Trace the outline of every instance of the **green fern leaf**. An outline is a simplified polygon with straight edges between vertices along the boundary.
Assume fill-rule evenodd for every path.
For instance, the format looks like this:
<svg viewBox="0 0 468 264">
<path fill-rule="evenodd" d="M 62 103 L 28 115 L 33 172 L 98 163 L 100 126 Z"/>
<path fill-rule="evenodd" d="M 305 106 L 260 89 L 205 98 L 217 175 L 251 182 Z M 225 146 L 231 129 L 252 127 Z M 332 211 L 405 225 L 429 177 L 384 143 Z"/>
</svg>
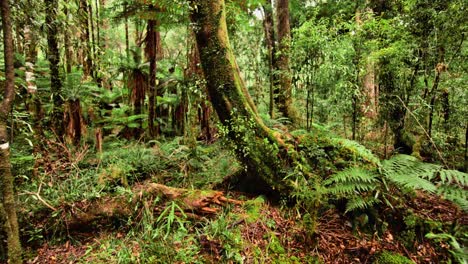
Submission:
<svg viewBox="0 0 468 264">
<path fill-rule="evenodd" d="M 468 191 L 460 188 L 458 186 L 448 185 L 443 185 L 438 188 L 437 193 L 443 197 L 445 199 L 453 202 L 459 206 L 465 211 L 468 211 Z"/>
<path fill-rule="evenodd" d="M 379 200 L 373 197 L 369 196 L 365 197 L 356 196 L 352 198 L 354 199 L 349 200 L 346 206 L 346 210 L 345 213 L 359 209 L 361 209 L 360 210 L 369 208 L 378 203 L 379 203 Z"/>
<path fill-rule="evenodd" d="M 434 178 L 436 174 L 441 168 L 439 165 L 424 163 L 411 156 L 405 155 L 397 155 L 391 159 L 383 162 L 381 168 L 385 177 L 390 181 L 399 186 L 414 189 L 418 189 L 433 193 L 435 193 L 437 188 L 430 180 Z"/>
<path fill-rule="evenodd" d="M 468 173 L 464 173 L 456 170 L 441 170 L 440 173 L 441 182 L 445 184 L 457 184 L 463 187 L 464 187 L 468 186 Z"/>
</svg>

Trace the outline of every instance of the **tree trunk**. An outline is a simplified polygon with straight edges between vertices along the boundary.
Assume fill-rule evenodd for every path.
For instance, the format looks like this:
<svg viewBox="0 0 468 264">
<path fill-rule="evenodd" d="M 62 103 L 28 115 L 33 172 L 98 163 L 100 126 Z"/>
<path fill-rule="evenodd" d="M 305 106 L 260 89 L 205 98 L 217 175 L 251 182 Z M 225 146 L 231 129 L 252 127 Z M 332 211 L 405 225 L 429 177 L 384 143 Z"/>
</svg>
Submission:
<svg viewBox="0 0 468 264">
<path fill-rule="evenodd" d="M 254 187 L 269 186 L 281 192 L 288 193 L 292 189 L 290 183 L 284 180 L 286 176 L 286 168 L 294 163 L 294 159 L 287 151 L 294 151 L 282 141 L 278 132 L 273 132 L 266 127 L 251 103 L 251 99 L 241 78 L 238 66 L 232 51 L 228 36 L 225 15 L 225 5 L 224 0 L 196 0 L 191 1 L 192 8 L 191 19 L 199 27 L 195 33 L 201 61 L 207 85 L 209 96 L 227 135 L 235 146 L 236 153 L 247 169 L 247 178 L 257 182 Z"/>
<path fill-rule="evenodd" d="M 97 58 L 96 38 L 95 35 L 95 22 L 93 8 L 93 4 L 91 0 L 90 4 L 88 1 L 88 9 L 89 21 L 91 41 L 89 45 L 90 47 L 90 52 L 89 56 L 92 61 L 91 66 L 91 76 L 92 76 L 94 81 L 95 81 L 100 85 L 101 85 L 97 78 L 97 62 L 96 64 Z"/>
<path fill-rule="evenodd" d="M 63 103 L 62 92 L 62 83 L 59 74 L 59 70 L 60 54 L 58 46 L 58 22 L 57 20 L 58 0 L 46 0 L 46 24 L 48 27 L 47 35 L 48 49 L 48 57 L 50 70 L 51 90 L 53 104 L 52 119 L 52 126 L 59 139 L 62 139 L 64 130 L 62 125 L 63 117 L 63 111 L 62 107 Z"/>
<path fill-rule="evenodd" d="M 126 52 L 127 62 L 130 62 L 130 53 L 129 36 L 129 28 L 128 19 L 126 15 L 125 17 L 125 21 L 124 25 L 125 29 L 125 42 Z M 128 5 L 124 4 L 124 12 L 127 12 L 128 7 L 126 6 Z"/>
<path fill-rule="evenodd" d="M 276 87 L 276 102 L 278 109 L 285 117 L 289 118 L 294 122 L 298 121 L 297 113 L 293 110 L 292 103 L 292 81 L 289 63 L 289 56 L 291 40 L 289 12 L 289 0 L 278 0 L 276 4 L 277 25 L 278 43 L 278 50 L 279 54 L 276 60 L 278 72 L 278 78 L 279 86 Z"/>
<path fill-rule="evenodd" d="M 81 47 L 82 58 L 83 72 L 85 77 L 94 75 L 93 70 L 93 62 L 91 57 L 92 55 L 90 41 L 89 18 L 88 9 L 88 5 L 87 0 L 79 0 L 79 15 L 81 30 L 80 36 L 82 48 Z"/>
<path fill-rule="evenodd" d="M 10 155 L 9 141 L 7 129 L 7 121 L 15 97 L 14 84 L 14 51 L 10 8 L 9 1 L 3 0 L 1 3 L 1 10 L 3 34 L 4 48 L 5 78 L 6 76 L 3 98 L 3 100 L 0 104 L 0 183 L 1 199 L 0 214 L 3 215 L 2 224 L 7 235 L 8 255 L 9 263 L 13 264 L 22 263 L 21 248 L 19 237 L 19 229 L 16 210 L 14 191 L 14 178 L 11 172 Z"/>
<path fill-rule="evenodd" d="M 150 63 L 149 74 L 149 105 L 148 124 L 149 134 L 151 138 L 158 136 L 160 132 L 160 127 L 159 123 L 155 125 L 156 111 L 157 98 L 156 95 L 156 75 L 157 71 L 156 67 L 157 57 L 157 48 L 159 44 L 159 34 L 156 29 L 157 21 L 153 20 L 149 20 L 147 27 L 147 35 L 145 39 L 145 52 L 146 56 Z"/>
<path fill-rule="evenodd" d="M 65 57 L 66 69 L 66 73 L 69 74 L 72 72 L 72 55 L 73 53 L 70 40 L 71 31 L 70 28 L 70 22 L 68 18 L 69 12 L 68 7 L 65 8 L 66 24 L 66 29 L 63 31 L 65 32 L 64 37 L 64 47 L 65 51 L 64 53 Z"/>
<path fill-rule="evenodd" d="M 464 168 L 465 172 L 468 172 L 468 122 L 466 122 L 465 127 L 465 143 L 464 160 Z"/>
<path fill-rule="evenodd" d="M 274 118 L 274 87 L 278 85 L 277 79 L 274 74 L 275 70 L 274 66 L 276 66 L 275 57 L 276 50 L 274 30 L 273 11 L 271 0 L 267 0 L 267 3 L 263 6 L 264 16 L 263 26 L 264 26 L 265 41 L 268 53 L 269 79 L 269 95 L 270 93 L 269 102 L 269 113 L 271 118 Z"/>
</svg>

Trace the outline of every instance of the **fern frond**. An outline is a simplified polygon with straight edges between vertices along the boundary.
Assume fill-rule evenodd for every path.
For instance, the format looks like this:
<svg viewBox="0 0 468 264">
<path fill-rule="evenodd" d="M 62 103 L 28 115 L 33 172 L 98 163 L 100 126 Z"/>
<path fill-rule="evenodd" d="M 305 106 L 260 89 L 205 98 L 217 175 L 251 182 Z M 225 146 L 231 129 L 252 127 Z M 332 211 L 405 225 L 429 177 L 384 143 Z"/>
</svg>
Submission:
<svg viewBox="0 0 468 264">
<path fill-rule="evenodd" d="M 443 185 L 438 188 L 437 193 L 443 197 L 445 199 L 453 202 L 459 206 L 465 211 L 468 211 L 468 191 L 460 188 L 457 186 L 447 185 Z"/>
<path fill-rule="evenodd" d="M 468 173 L 461 172 L 456 170 L 441 170 L 440 173 L 440 178 L 442 183 L 445 184 L 457 184 L 464 187 L 468 186 Z"/>
<path fill-rule="evenodd" d="M 382 168 L 385 170 L 384 173 L 393 174 L 406 174 L 415 176 L 431 180 L 435 176 L 435 172 L 439 171 L 442 167 L 439 165 L 429 163 L 425 163 L 412 156 L 406 155 L 396 155 L 390 159 L 382 162 Z"/>
<path fill-rule="evenodd" d="M 347 204 L 346 205 L 346 209 L 345 213 L 359 209 L 367 209 L 380 202 L 379 200 L 371 196 L 362 197 L 358 196 L 356 196 L 352 198 L 354 199 L 349 200 Z"/>
<path fill-rule="evenodd" d="M 355 141 L 350 140 L 341 138 L 333 138 L 332 137 L 331 142 L 336 145 L 340 145 L 344 148 L 349 150 L 353 152 L 354 156 L 355 157 L 371 163 L 376 165 L 380 164 L 380 161 L 378 157 L 377 157 L 367 148 Z"/>
<path fill-rule="evenodd" d="M 349 168 L 335 174 L 325 181 L 324 182 L 325 185 L 330 185 L 333 183 L 357 182 L 361 182 L 372 183 L 376 181 L 377 181 L 377 175 L 370 171 L 369 170 L 357 167 L 358 168 Z"/>
<path fill-rule="evenodd" d="M 333 175 L 328 179 L 324 182 L 325 186 L 330 186 L 326 191 L 328 193 L 340 197 L 344 197 L 352 195 L 354 196 L 357 194 L 375 190 L 379 183 L 378 182 L 377 176 L 374 172 L 361 168 L 349 168 Z"/>
<path fill-rule="evenodd" d="M 381 168 L 385 177 L 392 182 L 403 187 L 415 189 L 420 189 L 428 192 L 435 193 L 437 188 L 430 180 L 434 178 L 436 174 L 441 168 L 441 166 L 422 162 L 414 157 L 406 155 L 398 155 L 390 159 L 382 162 Z"/>
<path fill-rule="evenodd" d="M 338 196 L 339 197 L 346 197 L 350 195 L 354 195 L 374 190 L 376 188 L 376 184 L 367 183 L 363 183 L 361 182 L 359 183 L 342 183 L 327 189 L 326 192 L 327 193 Z"/>
</svg>

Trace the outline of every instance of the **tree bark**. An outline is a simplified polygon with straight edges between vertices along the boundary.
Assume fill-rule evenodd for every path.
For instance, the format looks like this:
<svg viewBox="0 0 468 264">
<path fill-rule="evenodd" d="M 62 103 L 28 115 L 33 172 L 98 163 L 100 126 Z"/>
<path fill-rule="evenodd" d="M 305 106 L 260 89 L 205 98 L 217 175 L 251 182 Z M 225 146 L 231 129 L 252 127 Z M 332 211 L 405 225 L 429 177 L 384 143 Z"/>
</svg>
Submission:
<svg viewBox="0 0 468 264">
<path fill-rule="evenodd" d="M 94 75 L 93 70 L 93 65 L 90 39 L 89 20 L 88 8 L 88 4 L 87 0 L 79 0 L 79 15 L 81 30 L 80 36 L 82 48 L 81 50 L 82 56 L 82 60 L 83 70 L 85 77 Z"/>
<path fill-rule="evenodd" d="M 278 73 L 278 80 L 279 84 L 276 88 L 276 102 L 278 109 L 285 117 L 289 118 L 294 122 L 298 122 L 297 114 L 294 110 L 292 104 L 292 81 L 289 63 L 289 57 L 291 38 L 289 12 L 289 0 L 277 0 L 276 7 L 277 22 L 278 50 L 279 54 L 275 61 L 277 65 Z"/>
<path fill-rule="evenodd" d="M 16 210 L 14 191 L 14 178 L 11 172 L 9 140 L 7 130 L 7 121 L 15 97 L 14 84 L 14 53 L 12 29 L 11 16 L 9 1 L 3 0 L 1 3 L 1 10 L 3 34 L 4 48 L 5 78 L 6 76 L 5 86 L 3 92 L 3 99 L 0 105 L 0 172 L 1 202 L 2 204 L 0 214 L 4 215 L 4 219 L 3 225 L 7 234 L 8 256 L 10 264 L 22 263 L 21 248 L 19 237 L 19 229 Z"/>
<path fill-rule="evenodd" d="M 51 86 L 51 91 L 53 104 L 52 117 L 52 126 L 59 139 L 62 139 L 64 130 L 63 125 L 63 111 L 62 107 L 63 103 L 62 92 L 62 83 L 59 74 L 60 52 L 58 46 L 58 26 L 57 22 L 58 0 L 46 0 L 46 24 L 48 27 L 47 35 L 48 49 L 48 54 L 47 54 L 49 62 Z"/>
<path fill-rule="evenodd" d="M 158 136 L 160 132 L 160 125 L 154 123 L 156 116 L 156 106 L 157 102 L 156 91 L 156 75 L 157 71 L 156 67 L 157 59 L 157 48 L 159 44 L 159 33 L 156 28 L 157 24 L 157 20 L 149 20 L 147 26 L 147 35 L 145 39 L 145 52 L 146 56 L 149 61 L 150 65 L 149 70 L 149 105 L 148 124 L 149 134 L 151 138 Z"/>
<path fill-rule="evenodd" d="M 267 0 L 266 4 L 263 6 L 264 16 L 263 26 L 264 26 L 265 41 L 268 53 L 269 79 L 270 88 L 269 95 L 270 93 L 269 104 L 269 113 L 271 118 L 274 118 L 274 87 L 279 85 L 274 73 L 276 64 L 275 57 L 276 50 L 274 28 L 273 13 L 273 9 L 272 5 L 271 0 Z"/>
</svg>

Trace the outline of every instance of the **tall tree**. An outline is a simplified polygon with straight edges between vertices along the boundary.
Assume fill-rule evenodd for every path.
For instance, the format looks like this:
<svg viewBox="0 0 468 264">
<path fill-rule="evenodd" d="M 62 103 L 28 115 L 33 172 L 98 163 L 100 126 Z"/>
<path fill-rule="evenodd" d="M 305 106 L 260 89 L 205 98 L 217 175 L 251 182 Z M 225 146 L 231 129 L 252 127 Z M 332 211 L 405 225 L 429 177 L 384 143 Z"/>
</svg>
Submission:
<svg viewBox="0 0 468 264">
<path fill-rule="evenodd" d="M 289 63 L 289 55 L 291 40 L 290 23 L 289 0 L 278 0 L 276 3 L 277 27 L 278 48 L 277 50 L 278 54 L 275 61 L 279 76 L 278 79 L 279 84 L 276 88 L 276 103 L 279 111 L 283 113 L 284 116 L 296 121 L 298 119 L 292 105 L 292 81 Z"/>
<path fill-rule="evenodd" d="M 156 28 L 157 24 L 157 20 L 149 20 L 147 26 L 147 34 L 145 40 L 145 52 L 146 56 L 149 61 L 150 65 L 149 72 L 149 105 L 148 124 L 150 137 L 152 138 L 156 136 L 160 133 L 160 128 L 159 124 L 154 124 L 155 117 L 156 111 L 155 106 L 157 102 L 156 99 L 156 76 L 157 50 L 159 45 L 160 37 L 159 33 Z"/>
<path fill-rule="evenodd" d="M 89 11 L 88 4 L 87 0 L 79 0 L 79 12 L 78 10 L 81 28 L 80 37 L 82 47 L 80 48 L 81 62 L 83 66 L 83 71 L 85 76 L 94 76 L 93 68 L 92 53 L 92 49 L 90 37 L 89 18 Z"/>
<path fill-rule="evenodd" d="M 48 28 L 47 33 L 48 52 L 47 56 L 49 61 L 51 88 L 52 99 L 53 103 L 52 120 L 52 127 L 59 138 L 63 137 L 64 128 L 63 127 L 63 108 L 62 87 L 62 83 L 59 72 L 60 54 L 58 43 L 58 36 L 59 32 L 57 16 L 58 8 L 58 0 L 46 0 L 46 24 Z"/>
<path fill-rule="evenodd" d="M 195 33 L 202 66 L 210 99 L 226 132 L 228 138 L 233 142 L 237 156 L 247 168 L 246 180 L 256 182 L 254 191 L 259 191 L 260 186 L 270 186 L 276 191 L 287 193 L 293 189 L 290 182 L 285 180 L 289 166 L 295 166 L 298 161 L 294 148 L 282 139 L 280 133 L 274 132 L 267 127 L 257 113 L 254 105 L 240 76 L 240 72 L 227 34 L 227 28 L 225 16 L 225 0 L 191 0 L 191 20 L 196 26 Z M 302 173 L 307 170 L 304 164 Z"/>
<path fill-rule="evenodd" d="M 12 107 L 13 101 L 15 97 L 14 84 L 14 56 L 13 39 L 11 17 L 10 6 L 8 0 L 1 0 L 1 10 L 3 34 L 4 48 L 5 75 L 6 79 L 3 91 L 3 99 L 0 104 L 0 186 L 1 190 L 0 217 L 1 223 L 8 236 L 8 253 L 9 263 L 16 264 L 22 263 L 21 250 L 21 246 L 19 238 L 19 229 L 16 210 L 14 191 L 14 179 L 11 171 L 10 154 L 9 139 L 7 129 L 7 120 Z"/>
<path fill-rule="evenodd" d="M 268 54 L 269 78 L 270 88 L 269 95 L 270 93 L 269 104 L 269 113 L 271 118 L 274 118 L 274 87 L 278 85 L 277 80 L 274 73 L 276 64 L 275 59 L 276 48 L 275 41 L 275 37 L 273 15 L 273 9 L 271 0 L 267 0 L 265 5 L 263 5 L 264 18 L 263 23 L 265 38 L 265 43 L 267 48 Z"/>
</svg>

